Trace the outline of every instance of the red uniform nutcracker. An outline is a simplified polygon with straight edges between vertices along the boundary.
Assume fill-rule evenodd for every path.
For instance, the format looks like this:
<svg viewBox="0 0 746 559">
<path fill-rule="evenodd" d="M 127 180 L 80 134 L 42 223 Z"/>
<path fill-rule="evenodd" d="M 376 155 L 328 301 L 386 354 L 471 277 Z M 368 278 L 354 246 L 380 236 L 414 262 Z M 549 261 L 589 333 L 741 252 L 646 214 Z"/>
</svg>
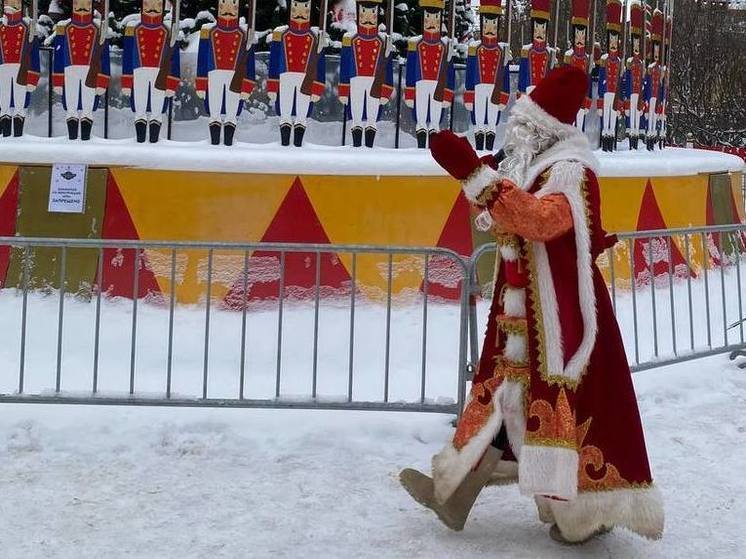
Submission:
<svg viewBox="0 0 746 559">
<path fill-rule="evenodd" d="M 613 151 L 616 141 L 616 124 L 619 117 L 619 113 L 622 108 L 621 103 L 620 78 L 623 63 L 620 54 L 620 38 L 622 15 L 622 5 L 621 0 L 607 0 L 606 9 L 607 31 L 607 52 L 602 55 L 599 68 L 598 87 L 598 112 L 602 121 L 601 146 L 604 151 Z"/>
<path fill-rule="evenodd" d="M 588 35 L 589 11 L 589 5 L 588 0 L 572 0 L 572 17 L 571 21 L 573 37 L 573 44 L 572 48 L 566 51 L 564 57 L 564 63 L 575 67 L 581 70 L 587 74 L 590 72 L 590 62 L 591 58 L 586 48 Z M 591 107 L 592 103 L 590 88 L 588 94 L 577 114 L 575 124 L 579 129 L 584 129 L 586 115 Z"/>
<path fill-rule="evenodd" d="M 645 69 L 642 54 L 643 11 L 639 0 L 631 0 L 630 9 L 630 30 L 632 55 L 626 61 L 626 68 L 624 78 L 624 107 L 627 124 L 627 134 L 631 149 L 637 149 L 640 135 L 640 126 L 643 104 L 643 86 L 645 75 Z"/>
<path fill-rule="evenodd" d="M 649 151 L 653 150 L 658 141 L 658 118 L 662 110 L 663 79 L 664 73 L 660 62 L 662 37 L 664 21 L 663 13 L 656 8 L 652 13 L 651 26 L 651 38 L 652 42 L 651 53 L 652 60 L 647 68 L 644 86 L 645 112 L 647 126 L 646 133 L 646 146 Z"/>
<path fill-rule="evenodd" d="M 548 25 L 550 18 L 551 0 L 532 0 L 531 5 L 532 37 L 532 43 L 522 47 L 519 69 L 518 96 L 524 93 L 530 93 L 543 79 L 546 75 L 556 64 L 556 49 L 547 46 Z"/>
</svg>

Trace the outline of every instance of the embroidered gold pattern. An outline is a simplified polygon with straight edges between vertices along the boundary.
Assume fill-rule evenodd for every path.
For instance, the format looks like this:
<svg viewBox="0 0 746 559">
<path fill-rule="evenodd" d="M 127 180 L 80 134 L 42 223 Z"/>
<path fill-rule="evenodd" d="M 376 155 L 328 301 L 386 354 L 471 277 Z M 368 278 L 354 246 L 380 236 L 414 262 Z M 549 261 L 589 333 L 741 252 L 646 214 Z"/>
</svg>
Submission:
<svg viewBox="0 0 746 559">
<path fill-rule="evenodd" d="M 606 462 L 602 450 L 594 445 L 583 445 L 593 418 L 588 418 L 585 422 L 577 427 L 577 445 L 579 449 L 579 470 L 578 487 L 580 491 L 593 491 L 631 488 L 636 486 L 621 476 L 620 472 L 613 464 Z"/>
<path fill-rule="evenodd" d="M 530 418 L 536 417 L 539 421 L 538 429 L 526 433 L 526 443 L 544 446 L 559 446 L 569 448 L 577 448 L 575 414 L 571 408 L 564 388 L 560 388 L 555 406 L 545 400 L 537 400 L 531 403 L 528 416 Z"/>
<path fill-rule="evenodd" d="M 472 387 L 469 400 L 459 421 L 453 440 L 453 446 L 460 451 L 486 424 L 494 412 L 494 394 L 503 381 L 503 377 L 496 375 L 481 383 L 475 383 Z"/>
<path fill-rule="evenodd" d="M 506 334 L 525 335 L 527 334 L 527 321 L 525 317 L 516 317 L 500 314 L 498 317 L 498 324 L 501 331 Z"/>
</svg>

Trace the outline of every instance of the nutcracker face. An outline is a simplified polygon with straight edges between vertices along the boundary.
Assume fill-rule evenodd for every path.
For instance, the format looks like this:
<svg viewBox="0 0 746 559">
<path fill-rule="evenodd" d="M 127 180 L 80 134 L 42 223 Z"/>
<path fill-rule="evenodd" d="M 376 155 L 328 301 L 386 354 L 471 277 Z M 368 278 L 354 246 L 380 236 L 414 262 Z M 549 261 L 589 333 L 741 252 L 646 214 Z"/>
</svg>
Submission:
<svg viewBox="0 0 746 559">
<path fill-rule="evenodd" d="M 3 3 L 3 11 L 5 14 L 12 15 L 21 11 L 22 9 L 22 0 L 5 0 Z"/>
<path fill-rule="evenodd" d="M 423 16 L 423 31 L 430 33 L 439 34 L 441 29 L 441 19 L 442 13 L 440 10 L 432 9 L 425 9 Z"/>
<path fill-rule="evenodd" d="M 378 7 L 376 4 L 368 3 L 358 3 L 358 25 L 367 28 L 378 28 Z"/>
<path fill-rule="evenodd" d="M 310 1 L 294 1 L 291 3 L 290 14 L 290 21 L 291 21 L 297 24 L 305 24 L 310 21 L 311 11 L 311 2 Z"/>
<path fill-rule="evenodd" d="M 634 56 L 639 57 L 641 51 L 640 42 L 640 37 L 633 34 L 632 39 L 632 51 Z"/>
<path fill-rule="evenodd" d="M 608 49 L 610 53 L 617 53 L 619 46 L 619 36 L 617 32 L 610 31 L 608 34 Z"/>
<path fill-rule="evenodd" d="M 92 0 L 73 0 L 73 13 L 80 15 L 87 15 L 92 13 Z"/>
<path fill-rule="evenodd" d="M 218 17 L 222 18 L 226 20 L 233 20 L 238 18 L 239 0 L 219 0 L 218 5 Z"/>
<path fill-rule="evenodd" d="M 158 16 L 162 14 L 164 6 L 164 0 L 143 0 L 142 9 L 142 13 L 146 15 L 153 16 Z"/>
<path fill-rule="evenodd" d="M 653 45 L 653 60 L 657 63 L 660 59 L 660 45 L 658 42 L 654 42 Z"/>
<path fill-rule="evenodd" d="M 546 20 L 534 19 L 533 22 L 533 41 L 539 43 L 543 43 L 546 41 L 547 27 L 548 22 Z"/>
<path fill-rule="evenodd" d="M 574 47 L 579 50 L 585 48 L 586 42 L 586 37 L 587 29 L 582 26 L 573 26 L 574 32 Z"/>
<path fill-rule="evenodd" d="M 497 38 L 498 26 L 498 16 L 489 16 L 483 15 L 481 25 L 481 33 L 483 37 L 491 38 L 493 39 Z"/>
</svg>

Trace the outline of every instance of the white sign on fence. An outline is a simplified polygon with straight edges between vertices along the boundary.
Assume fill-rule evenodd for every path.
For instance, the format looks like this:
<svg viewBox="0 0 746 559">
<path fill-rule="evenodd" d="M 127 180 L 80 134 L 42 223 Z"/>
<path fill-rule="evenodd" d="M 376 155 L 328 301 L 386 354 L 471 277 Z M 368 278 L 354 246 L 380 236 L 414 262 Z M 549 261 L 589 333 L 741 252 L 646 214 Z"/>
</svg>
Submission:
<svg viewBox="0 0 746 559">
<path fill-rule="evenodd" d="M 49 199 L 48 212 L 63 213 L 85 213 L 87 165 L 82 164 L 54 164 L 52 171 Z"/>
</svg>

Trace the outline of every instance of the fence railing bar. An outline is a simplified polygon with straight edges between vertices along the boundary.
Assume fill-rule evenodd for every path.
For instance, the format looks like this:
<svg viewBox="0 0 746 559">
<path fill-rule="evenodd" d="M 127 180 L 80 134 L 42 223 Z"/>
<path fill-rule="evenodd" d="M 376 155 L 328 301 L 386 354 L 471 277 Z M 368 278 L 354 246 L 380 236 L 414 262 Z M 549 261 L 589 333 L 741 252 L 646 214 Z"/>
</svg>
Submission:
<svg viewBox="0 0 746 559">
<path fill-rule="evenodd" d="M 23 251 L 23 265 L 22 288 L 22 308 L 21 321 L 20 344 L 19 367 L 19 376 L 18 393 L 22 395 L 24 391 L 25 373 L 25 359 L 26 341 L 27 323 L 28 295 L 30 268 L 30 247 L 26 246 Z"/>
<path fill-rule="evenodd" d="M 741 273 L 741 267 L 742 259 L 738 253 L 736 255 L 736 263 L 737 293 L 739 320 L 739 330 L 741 343 L 744 343 L 744 332 L 742 296 Z M 746 249 L 746 246 L 739 244 L 742 249 Z"/>
<path fill-rule="evenodd" d="M 321 260 L 321 254 L 316 251 L 315 258 L 315 276 L 314 299 L 314 321 L 313 344 L 313 358 L 312 381 L 312 398 L 317 398 L 318 372 L 319 318 L 320 302 Z"/>
<path fill-rule="evenodd" d="M 203 375 L 202 396 L 203 400 L 207 398 L 208 386 L 209 358 L 210 326 L 211 298 L 212 273 L 213 261 L 213 251 L 211 248 L 208 252 L 206 298 L 205 313 L 203 367 Z"/>
<path fill-rule="evenodd" d="M 241 340 L 240 357 L 239 380 L 239 400 L 244 398 L 246 348 L 247 328 L 248 285 L 248 273 L 249 251 L 244 251 L 242 278 L 242 303 L 241 310 L 242 314 L 241 323 Z"/>
<path fill-rule="evenodd" d="M 423 305 L 422 326 L 421 369 L 421 383 L 420 402 L 424 403 L 425 399 L 426 383 L 427 346 L 427 325 L 428 317 L 429 269 L 429 255 L 426 254 L 424 261 L 423 292 Z M 462 289 L 466 289 L 465 285 Z"/>
<path fill-rule="evenodd" d="M 130 376 L 129 393 L 134 395 L 135 381 L 136 357 L 137 335 L 137 320 L 138 310 L 139 288 L 140 249 L 135 247 L 133 266 L 134 267 L 133 276 L 132 318 L 131 329 L 131 342 L 130 365 Z"/>
<path fill-rule="evenodd" d="M 388 402 L 389 392 L 390 356 L 391 313 L 392 297 L 393 255 L 389 252 L 388 256 L 387 277 L 387 299 L 386 314 L 385 337 L 385 359 L 384 382 L 384 402 Z"/>
<path fill-rule="evenodd" d="M 658 340 L 657 315 L 656 294 L 656 286 L 655 267 L 653 257 L 653 240 L 651 237 L 648 241 L 648 258 L 649 260 L 648 267 L 650 275 L 651 296 L 653 335 L 654 355 L 656 359 L 659 355 Z"/>
<path fill-rule="evenodd" d="M 725 278 L 725 268 L 727 264 L 727 256 L 724 249 L 724 240 L 722 234 L 718 234 L 719 239 L 720 269 L 721 298 L 722 306 L 722 321 L 723 329 L 724 345 L 728 346 L 728 326 L 726 301 Z"/>
<path fill-rule="evenodd" d="M 627 239 L 628 244 L 630 268 L 631 288 L 633 311 L 633 321 L 634 343 L 635 363 L 639 364 L 639 347 L 638 324 L 637 310 L 636 289 L 636 279 L 634 261 L 634 241 L 631 239 Z"/>
<path fill-rule="evenodd" d="M 174 324 L 175 300 L 177 287 L 176 282 L 176 250 L 171 250 L 170 277 L 169 315 L 167 351 L 167 368 L 166 391 L 166 397 L 171 398 L 173 362 L 173 344 Z"/>
<path fill-rule="evenodd" d="M 668 264 L 668 273 L 669 299 L 671 323 L 672 347 L 675 356 L 677 353 L 676 328 L 674 292 L 674 283 L 673 279 L 674 277 L 673 254 L 673 239 L 669 236 L 666 238 L 667 242 Z"/>
<path fill-rule="evenodd" d="M 685 242 L 685 249 L 687 269 L 686 282 L 687 280 L 688 306 L 689 318 L 690 340 L 690 350 L 694 351 L 695 339 L 694 332 L 693 311 L 692 285 L 691 280 L 692 273 L 691 256 L 691 252 L 689 234 L 684 234 Z"/>
<path fill-rule="evenodd" d="M 352 402 L 353 387 L 354 363 L 355 324 L 356 285 L 357 265 L 357 253 L 352 252 L 351 277 L 350 326 L 348 365 L 348 388 L 347 401 Z"/>
<path fill-rule="evenodd" d="M 103 267 L 104 253 L 102 248 L 99 248 L 98 252 L 97 275 L 96 300 L 94 335 L 94 347 L 93 368 L 92 391 L 94 395 L 98 392 L 99 359 L 100 345 L 100 329 L 101 307 L 102 291 L 104 283 L 103 278 Z"/>
<path fill-rule="evenodd" d="M 708 347 L 712 348 L 711 318 L 710 315 L 710 302 L 709 283 L 708 272 L 710 256 L 706 240 L 706 233 L 700 233 L 703 253 L 703 268 L 704 280 L 705 302 L 707 337 L 707 341 Z"/>
<path fill-rule="evenodd" d="M 285 275 L 285 251 L 281 251 L 280 256 L 280 274 L 279 281 L 278 304 L 278 321 L 277 344 L 276 371 L 276 376 L 275 397 L 280 398 L 282 357 L 282 340 L 283 318 L 283 310 Z"/>
<path fill-rule="evenodd" d="M 66 289 L 66 273 L 67 247 L 61 247 L 59 277 L 59 295 L 58 318 L 57 343 L 57 352 L 56 375 L 55 392 L 59 394 L 61 387 L 62 358 L 63 338 L 64 301 Z"/>
</svg>

